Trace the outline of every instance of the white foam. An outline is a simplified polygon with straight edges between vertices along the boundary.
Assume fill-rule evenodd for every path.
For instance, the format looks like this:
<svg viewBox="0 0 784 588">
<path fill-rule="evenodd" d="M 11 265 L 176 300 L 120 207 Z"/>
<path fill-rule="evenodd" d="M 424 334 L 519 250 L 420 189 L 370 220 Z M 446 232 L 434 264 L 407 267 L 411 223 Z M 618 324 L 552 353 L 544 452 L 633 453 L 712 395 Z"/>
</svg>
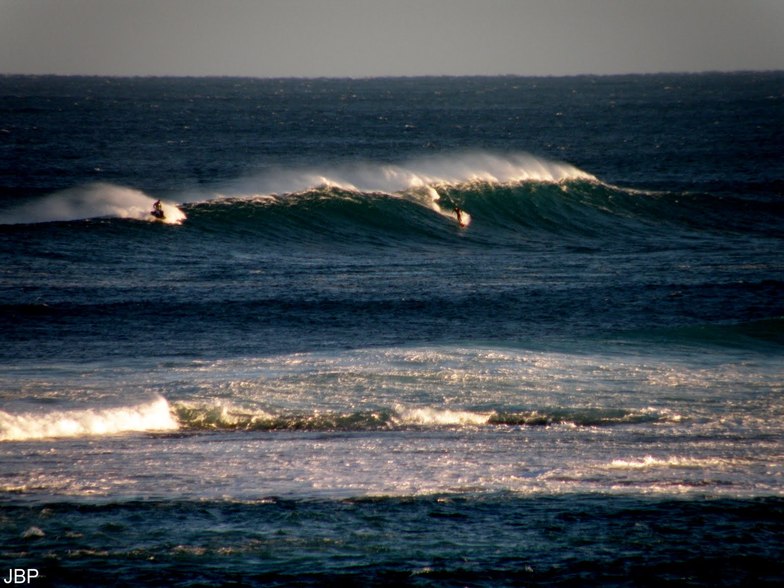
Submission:
<svg viewBox="0 0 784 588">
<path fill-rule="evenodd" d="M 440 409 L 428 407 L 416 408 L 409 408 L 398 406 L 396 409 L 396 420 L 398 424 L 407 425 L 434 426 L 452 426 L 456 425 L 465 426 L 480 426 L 486 424 L 493 413 L 473 412 L 460 410 Z"/>
<path fill-rule="evenodd" d="M 180 224 L 187 216 L 175 205 L 168 203 L 162 203 L 165 219 L 157 219 L 150 214 L 156 199 L 136 189 L 105 183 L 94 183 L 57 192 L 36 200 L 5 211 L 0 212 L 0 224 L 27 224 L 60 221 L 69 221 L 107 217 L 114 218 L 132 219 L 171 224 Z"/>
<path fill-rule="evenodd" d="M 0 441 L 9 441 L 28 440 L 55 437 L 71 437 L 93 435 L 104 435 L 132 431 L 155 431 L 176 430 L 178 426 L 170 411 L 168 403 L 163 397 L 158 397 L 151 401 L 131 406 L 56 411 L 41 413 L 11 413 L 0 410 Z"/>
</svg>

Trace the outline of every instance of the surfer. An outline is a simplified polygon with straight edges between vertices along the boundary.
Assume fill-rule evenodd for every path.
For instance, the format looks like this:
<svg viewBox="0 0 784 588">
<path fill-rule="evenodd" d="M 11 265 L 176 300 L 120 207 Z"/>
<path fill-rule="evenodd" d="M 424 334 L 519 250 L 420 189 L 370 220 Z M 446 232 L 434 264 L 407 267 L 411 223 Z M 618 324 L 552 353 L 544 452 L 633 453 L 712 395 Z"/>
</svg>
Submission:
<svg viewBox="0 0 784 588">
<path fill-rule="evenodd" d="M 164 220 L 165 216 L 162 205 L 160 200 L 157 200 L 153 205 L 153 210 L 151 211 L 151 215 L 159 219 Z"/>
<path fill-rule="evenodd" d="M 454 206 L 454 211 L 456 215 L 457 221 L 460 226 L 465 226 L 463 222 L 462 214 L 462 210 L 457 206 Z"/>
</svg>

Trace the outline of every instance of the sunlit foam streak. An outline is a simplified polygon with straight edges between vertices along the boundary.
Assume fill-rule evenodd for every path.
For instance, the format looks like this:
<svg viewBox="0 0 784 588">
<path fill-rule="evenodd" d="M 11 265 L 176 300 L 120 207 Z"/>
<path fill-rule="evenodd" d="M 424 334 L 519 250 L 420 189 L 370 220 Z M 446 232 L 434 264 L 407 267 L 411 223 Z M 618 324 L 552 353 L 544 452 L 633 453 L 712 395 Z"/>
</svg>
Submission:
<svg viewBox="0 0 784 588">
<path fill-rule="evenodd" d="M 486 425 L 493 413 L 486 413 L 447 409 L 421 408 L 409 408 L 398 406 L 393 421 L 400 425 L 437 426 L 477 426 Z"/>
<path fill-rule="evenodd" d="M 699 468 L 710 467 L 717 468 L 727 465 L 728 460 L 715 458 L 695 458 L 679 456 L 669 456 L 665 458 L 657 458 L 647 454 L 645 457 L 636 459 L 616 459 L 611 462 L 607 469 L 626 469 L 635 470 L 655 468 Z"/>
<path fill-rule="evenodd" d="M 133 406 L 55 411 L 43 413 L 11 413 L 0 410 L 0 441 L 11 441 L 28 440 L 57 437 L 73 437 L 93 435 L 104 435 L 134 431 L 166 431 L 178 429 L 178 424 L 172 416 L 166 399 L 159 397 L 151 401 Z"/>
</svg>

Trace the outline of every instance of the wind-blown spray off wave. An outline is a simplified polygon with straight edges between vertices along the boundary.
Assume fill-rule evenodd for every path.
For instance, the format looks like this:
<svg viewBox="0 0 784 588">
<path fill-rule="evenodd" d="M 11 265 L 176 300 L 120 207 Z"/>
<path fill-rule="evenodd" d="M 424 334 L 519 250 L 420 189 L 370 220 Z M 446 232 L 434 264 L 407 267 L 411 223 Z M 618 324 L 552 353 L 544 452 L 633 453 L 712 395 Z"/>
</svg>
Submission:
<svg viewBox="0 0 784 588">
<path fill-rule="evenodd" d="M 31 224 L 62 221 L 72 221 L 99 218 L 115 218 L 174 224 L 180 224 L 186 218 L 184 213 L 173 204 L 162 203 L 164 218 L 157 218 L 151 214 L 156 199 L 138 190 L 106 183 L 94 183 L 57 192 L 40 199 L 0 212 L 0 224 Z"/>
<path fill-rule="evenodd" d="M 435 187 L 456 186 L 473 183 L 494 184 L 516 184 L 524 182 L 545 182 L 554 183 L 572 180 L 597 180 L 594 176 L 567 163 L 552 161 L 524 153 L 501 155 L 484 152 L 470 152 L 449 156 L 436 156 L 419 158 L 399 164 L 387 164 L 367 162 L 333 166 L 329 168 L 279 169 L 254 177 L 239 180 L 228 186 L 225 195 L 243 197 L 299 193 L 321 187 L 339 188 L 348 191 L 375 193 L 398 194 L 428 186 Z"/>
<path fill-rule="evenodd" d="M 0 441 L 11 441 L 28 440 L 55 437 L 75 437 L 91 435 L 103 435 L 135 431 L 166 431 L 178 429 L 178 425 L 171 414 L 168 402 L 162 396 L 152 400 L 134 405 L 105 408 L 90 408 L 33 412 L 12 413 L 0 410 Z"/>
</svg>

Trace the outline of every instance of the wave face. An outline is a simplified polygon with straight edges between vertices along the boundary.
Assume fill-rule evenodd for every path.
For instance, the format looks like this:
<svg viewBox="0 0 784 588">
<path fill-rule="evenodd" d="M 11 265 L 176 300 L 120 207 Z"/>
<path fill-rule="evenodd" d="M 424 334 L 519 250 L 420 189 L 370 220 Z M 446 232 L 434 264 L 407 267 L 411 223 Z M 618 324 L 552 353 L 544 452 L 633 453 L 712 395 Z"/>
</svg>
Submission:
<svg viewBox="0 0 784 588">
<path fill-rule="evenodd" d="M 422 158 L 398 165 L 364 163 L 327 169 L 280 170 L 235 182 L 217 194 L 182 204 L 195 227 L 228 235 L 236 231 L 243 238 L 253 236 L 271 243 L 306 243 L 326 240 L 335 245 L 394 245 L 409 241 L 442 241 L 451 237 L 454 228 L 467 229 L 459 233 L 466 242 L 495 244 L 529 242 L 556 237 L 570 242 L 633 239 L 637 244 L 670 238 L 680 239 L 696 233 L 757 232 L 774 237 L 783 235 L 784 207 L 779 200 L 744 198 L 695 193 L 650 192 L 610 185 L 571 165 L 524 154 L 497 154 L 486 152 L 474 152 L 445 157 Z M 457 206 L 461 211 L 462 227 L 454 213 Z"/>
</svg>

